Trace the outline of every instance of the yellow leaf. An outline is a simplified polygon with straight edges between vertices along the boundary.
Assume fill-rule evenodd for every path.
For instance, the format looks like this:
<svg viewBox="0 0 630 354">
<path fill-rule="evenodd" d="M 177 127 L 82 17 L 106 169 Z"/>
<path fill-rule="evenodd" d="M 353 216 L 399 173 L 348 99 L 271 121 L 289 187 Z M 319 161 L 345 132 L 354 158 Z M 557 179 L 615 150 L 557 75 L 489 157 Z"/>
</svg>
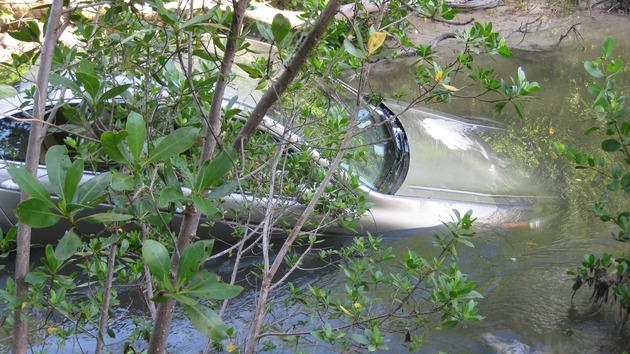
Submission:
<svg viewBox="0 0 630 354">
<path fill-rule="evenodd" d="M 435 78 L 434 78 L 436 82 L 439 82 L 443 75 L 443 71 L 439 71 L 435 74 Z"/>
<path fill-rule="evenodd" d="M 526 244 L 529 246 L 538 246 L 538 244 L 534 242 L 530 241 L 529 240 Z"/>
<path fill-rule="evenodd" d="M 551 126 L 549 129 L 549 134 L 552 135 L 556 132 L 555 131 Z"/>
<path fill-rule="evenodd" d="M 370 55 L 376 51 L 377 49 L 381 47 L 384 42 L 386 38 L 386 34 L 383 32 L 375 32 L 369 37 L 368 42 L 368 55 Z"/>
<path fill-rule="evenodd" d="M 453 86 L 445 84 L 442 84 L 443 87 L 450 91 L 456 92 L 460 90 L 459 89 Z"/>
<path fill-rule="evenodd" d="M 349 311 L 344 307 L 341 305 L 339 305 L 339 308 L 346 314 L 350 316 L 352 315 L 350 311 Z"/>
</svg>

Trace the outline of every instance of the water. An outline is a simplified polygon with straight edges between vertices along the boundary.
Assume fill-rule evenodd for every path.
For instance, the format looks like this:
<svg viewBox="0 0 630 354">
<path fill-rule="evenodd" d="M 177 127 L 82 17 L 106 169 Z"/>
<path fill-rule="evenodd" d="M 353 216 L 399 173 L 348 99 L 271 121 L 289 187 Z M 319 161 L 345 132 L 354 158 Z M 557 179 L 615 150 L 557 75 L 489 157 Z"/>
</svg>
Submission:
<svg viewBox="0 0 630 354">
<path fill-rule="evenodd" d="M 589 303 L 590 291 L 585 287 L 571 300 L 572 293 L 567 272 L 578 265 L 584 253 L 594 253 L 630 251 L 630 246 L 612 241 L 610 234 L 614 229 L 596 220 L 588 211 L 594 200 L 602 195 L 575 173 L 565 161 L 554 153 L 552 145 L 555 140 L 589 151 L 598 151 L 600 137 L 586 138 L 581 133 L 591 125 L 587 112 L 580 104 L 580 98 L 588 99 L 585 89 L 586 77 L 582 61 L 596 59 L 605 38 L 612 35 L 616 40 L 615 55 L 623 60 L 627 68 L 630 61 L 630 18 L 614 16 L 593 17 L 580 18 L 579 30 L 583 38 L 570 36 L 556 50 L 541 52 L 516 52 L 514 57 L 507 60 L 500 58 L 485 63 L 504 77 L 516 76 L 516 68 L 523 67 L 530 81 L 538 81 L 542 87 L 537 99 L 526 105 L 524 121 L 517 118 L 513 111 L 503 113 L 495 118 L 508 124 L 517 136 L 523 137 L 530 151 L 536 151 L 540 164 L 535 168 L 548 179 L 565 201 L 557 218 L 543 229 L 522 231 L 486 230 L 479 233 L 473 250 L 463 250 L 460 255 L 459 266 L 476 280 L 485 298 L 478 305 L 485 321 L 448 331 L 430 333 L 425 342 L 425 352 L 493 352 L 483 338 L 483 333 L 491 333 L 501 338 L 517 340 L 530 346 L 530 350 L 551 353 L 597 352 L 616 353 L 630 349 L 630 329 L 620 329 L 616 307 L 593 308 Z M 374 70 L 372 86 L 385 92 L 402 87 L 413 87 L 413 73 L 408 71 L 406 65 L 388 63 Z M 491 105 L 463 100 L 453 100 L 451 104 L 434 107 L 454 114 L 491 117 Z M 409 247 L 421 253 L 425 243 L 418 241 L 419 235 L 391 242 L 391 246 L 401 251 Z M 619 87 L 628 87 L 629 80 L 627 72 Z"/>
</svg>

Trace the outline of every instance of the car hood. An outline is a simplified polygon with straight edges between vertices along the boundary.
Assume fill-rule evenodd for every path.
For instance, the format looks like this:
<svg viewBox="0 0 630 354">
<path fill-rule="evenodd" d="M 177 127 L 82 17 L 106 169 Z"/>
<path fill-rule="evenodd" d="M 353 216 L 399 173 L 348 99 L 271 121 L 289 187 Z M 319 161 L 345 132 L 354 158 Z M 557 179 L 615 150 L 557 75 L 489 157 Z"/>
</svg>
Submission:
<svg viewBox="0 0 630 354">
<path fill-rule="evenodd" d="M 397 114 L 407 136 L 409 148 L 409 167 L 405 180 L 395 194 L 401 196 L 436 198 L 449 200 L 493 204 L 511 204 L 526 198 L 538 198 L 547 194 L 535 187 L 529 174 L 496 154 L 491 147 L 494 137 L 503 135 L 502 143 L 508 131 L 495 122 L 484 119 L 466 119 L 425 108 L 413 107 L 409 108 L 387 101 L 387 106 Z"/>
</svg>

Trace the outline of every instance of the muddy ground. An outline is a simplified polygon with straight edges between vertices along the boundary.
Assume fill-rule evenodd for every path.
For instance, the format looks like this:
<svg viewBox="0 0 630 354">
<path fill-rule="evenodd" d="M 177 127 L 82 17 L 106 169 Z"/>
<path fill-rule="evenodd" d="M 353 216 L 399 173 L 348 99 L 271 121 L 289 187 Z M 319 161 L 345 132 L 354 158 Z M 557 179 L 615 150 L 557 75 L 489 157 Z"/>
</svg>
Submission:
<svg viewBox="0 0 630 354">
<path fill-rule="evenodd" d="M 410 33 L 410 38 L 414 41 L 425 45 L 442 38 L 461 31 L 473 21 L 485 23 L 492 22 L 494 29 L 500 33 L 501 37 L 506 37 L 510 48 L 527 51 L 540 51 L 552 49 L 564 38 L 577 37 L 589 34 L 579 33 L 580 24 L 586 21 L 592 21 L 594 17 L 606 15 L 599 11 L 590 12 L 578 9 L 568 12 L 537 5 L 519 8 L 512 6 L 500 5 L 500 6 L 484 10 L 464 11 L 456 16 L 453 22 L 467 25 L 461 25 L 443 22 L 427 21 L 421 18 L 413 18 L 412 23 L 416 29 Z M 11 60 L 11 54 L 32 48 L 30 44 L 21 43 L 4 33 L 0 33 L 0 61 L 5 62 Z M 451 50 L 455 42 L 449 39 L 440 40 L 436 50 Z M 70 31 L 66 31 L 62 40 L 70 45 L 74 40 Z"/>
</svg>

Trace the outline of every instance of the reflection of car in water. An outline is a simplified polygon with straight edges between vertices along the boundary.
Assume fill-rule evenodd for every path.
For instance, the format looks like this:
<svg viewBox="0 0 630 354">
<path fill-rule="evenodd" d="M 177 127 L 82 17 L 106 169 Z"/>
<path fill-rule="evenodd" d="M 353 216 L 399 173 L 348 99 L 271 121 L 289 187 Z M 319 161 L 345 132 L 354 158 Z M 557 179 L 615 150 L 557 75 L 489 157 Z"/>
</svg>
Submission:
<svg viewBox="0 0 630 354">
<path fill-rule="evenodd" d="M 359 177 L 359 190 L 365 192 L 370 208 L 361 218 L 356 227 L 357 232 L 383 232 L 436 227 L 451 219 L 453 209 L 464 211 L 471 209 L 480 222 L 501 225 L 534 225 L 526 211 L 541 198 L 542 193 L 532 193 L 528 176 L 511 166 L 493 153 L 482 137 L 502 133 L 502 129 L 477 121 L 469 121 L 427 109 L 405 107 L 391 101 L 374 105 L 364 103 L 359 112 L 352 148 L 361 150 L 360 158 L 347 158 L 341 166 L 351 175 Z M 15 100 L 0 104 L 5 117 L 0 120 L 1 153 L 3 160 L 0 164 L 0 225 L 4 229 L 17 222 L 13 212 L 19 201 L 19 189 L 7 172 L 7 166 L 24 160 L 29 124 L 11 120 L 5 116 L 25 117 L 25 110 L 16 108 Z M 356 93 L 343 84 L 329 83 L 320 87 L 317 103 L 320 115 L 327 120 L 333 115 L 347 118 L 354 107 Z M 287 136 L 285 118 L 274 116 L 275 109 L 265 119 L 259 131 L 277 140 L 288 139 L 295 151 L 308 150 L 314 165 L 325 168 L 328 164 L 317 152 L 318 147 L 310 145 L 297 127 Z M 266 203 L 252 202 L 253 195 L 231 194 L 223 199 L 226 224 L 235 216 L 233 212 L 246 202 L 255 211 L 248 216 L 249 223 L 258 223 L 262 220 Z M 297 199 L 276 199 L 278 209 L 286 213 L 299 214 L 303 207 Z M 246 109 L 253 104 L 250 96 L 241 87 L 228 95 L 226 101 L 234 95 L 238 96 L 237 104 Z M 44 138 L 44 148 L 63 143 L 65 133 L 57 131 Z M 224 228 L 224 223 L 218 223 L 212 231 L 213 237 L 222 237 L 229 234 L 229 228 Z M 325 233 L 354 233 L 354 231 L 331 227 L 320 230 Z M 51 232 L 44 230 L 34 230 L 35 240 L 41 240 Z M 46 170 L 42 163 L 38 178 L 47 186 Z M 63 120 L 59 111 L 57 115 L 58 122 Z M 84 179 L 95 174 L 86 172 Z M 101 205 L 102 210 L 109 206 Z"/>
</svg>

